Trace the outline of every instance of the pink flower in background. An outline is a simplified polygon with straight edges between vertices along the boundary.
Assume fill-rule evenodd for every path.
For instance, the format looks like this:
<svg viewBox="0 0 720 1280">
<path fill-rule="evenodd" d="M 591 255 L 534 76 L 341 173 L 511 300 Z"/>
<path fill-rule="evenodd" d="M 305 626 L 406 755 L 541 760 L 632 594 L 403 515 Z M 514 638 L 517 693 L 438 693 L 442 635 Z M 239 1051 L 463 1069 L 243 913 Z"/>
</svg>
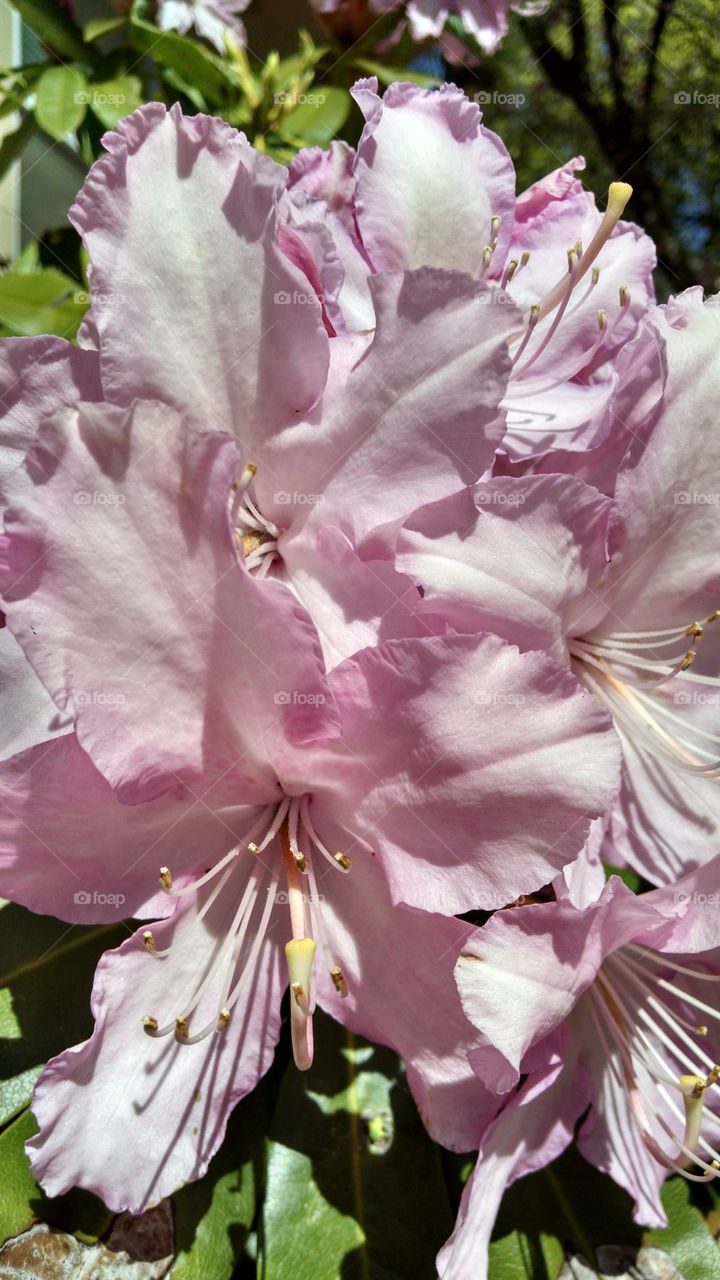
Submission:
<svg viewBox="0 0 720 1280">
<path fill-rule="evenodd" d="M 363 1034 L 390 1043 L 403 1055 L 429 1129 L 451 1147 L 477 1143 L 489 1102 L 466 1071 L 467 1030 L 453 1007 L 452 964 L 467 927 L 446 917 L 481 902 L 492 908 L 544 882 L 580 852 L 591 819 L 603 811 L 616 789 L 617 752 L 607 717 L 549 657 L 519 652 L 493 637 L 408 638 L 363 651 L 325 677 L 316 635 L 306 613 L 283 585 L 247 573 L 229 519 L 229 497 L 242 462 L 230 436 L 183 428 L 176 411 L 157 402 L 138 402 L 129 410 L 90 403 L 45 421 L 23 467 L 10 473 L 1 578 L 8 623 L 60 708 L 73 719 L 74 730 L 12 758 L 0 772 L 2 891 L 33 908 L 73 919 L 166 916 L 174 899 L 181 905 L 154 930 L 139 932 L 101 965 L 94 1000 L 97 1023 L 93 1039 L 50 1063 L 36 1094 L 35 1171 L 52 1194 L 75 1183 L 92 1188 L 114 1207 L 140 1208 L 201 1173 L 221 1137 L 227 1112 L 268 1067 L 278 1030 L 283 978 L 280 951 L 286 942 L 295 1060 L 306 1067 L 312 1056 L 312 1011 L 316 1000 Z M 433 1035 L 415 1013 L 420 1004 L 443 1011 Z"/>
<path fill-rule="evenodd" d="M 235 44 L 244 47 L 246 40 L 245 28 L 239 16 L 248 6 L 251 0 L 157 0 L 157 25 L 163 30 L 173 30 L 185 35 L 192 29 L 211 43 L 221 55 L 226 53 L 226 38 L 230 38 Z"/>
<path fill-rule="evenodd" d="M 654 298 L 652 280 L 655 253 L 651 240 L 632 224 L 619 220 L 631 189 L 614 183 L 604 215 L 574 174 L 585 164 L 576 158 L 516 198 L 514 166 L 501 140 L 481 123 L 480 109 L 452 85 L 433 93 L 407 84 L 393 84 L 380 99 L 374 79 L 357 83 L 354 92 L 367 121 L 355 156 L 341 143 L 327 155 L 301 153 L 291 166 L 291 202 L 288 210 L 290 255 L 303 265 L 291 243 L 303 241 L 330 322 L 337 332 L 372 327 L 367 285 L 374 272 L 404 270 L 429 265 L 466 272 L 494 286 L 489 302 L 502 325 L 502 308 L 514 301 L 520 310 L 508 339 L 512 366 L 503 405 L 509 417 L 503 446 L 515 460 L 535 457 L 556 448 L 586 450 L 604 433 L 603 416 L 617 381 L 616 362 Z M 330 216 L 317 199 L 328 201 Z"/>
<path fill-rule="evenodd" d="M 466 32 L 475 39 L 485 54 L 495 53 L 508 29 L 508 14 L 511 8 L 520 13 L 540 13 L 547 7 L 546 3 L 511 4 L 508 0 L 440 0 L 409 0 L 405 10 L 412 36 L 419 41 L 440 37 L 449 16 L 454 13 L 459 17 Z M 371 27 L 371 13 L 403 12 L 402 0 L 370 0 L 366 3 L 355 0 L 311 0 L 317 11 L 323 15 L 338 14 L 347 18 L 352 16 L 360 34 L 363 28 Z M 361 13 L 365 19 L 360 28 Z M 446 44 L 442 41 L 443 51 Z"/>
<path fill-rule="evenodd" d="M 717 554 L 717 506 L 720 501 L 720 458 L 714 414 L 719 389 L 715 354 L 720 336 L 720 308 L 693 289 L 651 316 L 656 342 L 666 373 L 661 407 L 636 434 L 620 466 L 613 500 L 571 476 L 497 478 L 421 512 L 409 521 L 398 541 L 398 567 L 421 585 L 424 596 L 419 611 L 463 632 L 493 631 L 527 649 L 543 648 L 568 665 L 611 712 L 623 746 L 623 778 L 618 798 L 608 817 L 603 857 L 612 862 L 619 855 L 654 883 L 667 883 L 720 852 L 720 737 L 717 726 L 720 703 L 720 571 Z"/>
<path fill-rule="evenodd" d="M 485 1046 L 470 1053 L 471 1061 L 485 1084 L 505 1092 L 516 1087 L 521 1075 L 527 1076 L 486 1135 L 476 1169 L 465 1188 L 455 1233 L 437 1259 L 441 1280 L 484 1280 L 487 1274 L 487 1245 L 501 1197 L 508 1183 L 551 1162 L 572 1140 L 579 1119 L 578 1147 L 585 1157 L 626 1189 L 634 1199 L 636 1220 L 651 1226 L 666 1225 L 658 1191 L 670 1171 L 704 1182 L 720 1172 L 720 1117 L 717 1112 L 718 1013 L 714 994 L 720 977 L 720 939 L 716 901 L 718 869 L 714 864 L 671 887 L 636 897 L 614 876 L 598 902 L 581 912 L 565 901 L 499 912 L 466 943 L 455 971 L 465 1010 L 482 1032 Z"/>
</svg>

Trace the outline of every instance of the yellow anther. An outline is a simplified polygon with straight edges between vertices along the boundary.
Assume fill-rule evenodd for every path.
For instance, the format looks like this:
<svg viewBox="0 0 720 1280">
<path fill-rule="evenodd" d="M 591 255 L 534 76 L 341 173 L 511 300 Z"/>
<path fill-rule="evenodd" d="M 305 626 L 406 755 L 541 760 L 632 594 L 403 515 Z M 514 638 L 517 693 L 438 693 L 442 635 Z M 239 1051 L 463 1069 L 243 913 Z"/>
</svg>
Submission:
<svg viewBox="0 0 720 1280">
<path fill-rule="evenodd" d="M 220 1010 L 218 1017 L 219 1025 L 221 1029 L 225 1027 L 229 1024 L 231 1017 L 231 1012 L 226 1007 Z"/>
<path fill-rule="evenodd" d="M 679 671 L 686 671 L 694 662 L 696 655 L 695 650 L 690 649 L 685 655 L 680 664 Z"/>
<path fill-rule="evenodd" d="M 143 941 L 145 946 L 149 951 L 154 952 L 156 949 L 156 942 L 152 931 L 146 930 L 143 934 Z"/>
<path fill-rule="evenodd" d="M 334 966 L 330 971 L 331 978 L 336 991 L 344 999 L 348 994 L 348 986 L 344 976 L 342 968 L 338 966 Z"/>
<path fill-rule="evenodd" d="M 160 868 L 160 875 L 159 877 L 162 888 L 168 891 L 172 888 L 172 876 L 168 867 L 164 866 Z"/>
<path fill-rule="evenodd" d="M 158 1023 L 157 1019 L 151 1016 L 145 1016 L 143 1019 L 143 1028 L 148 1035 L 153 1035 L 158 1029 Z"/>
<path fill-rule="evenodd" d="M 628 306 L 630 302 L 630 293 L 627 285 L 624 284 L 619 287 L 619 298 L 620 306 L 623 308 Z"/>
<path fill-rule="evenodd" d="M 351 861 L 348 856 L 341 852 L 336 852 L 333 856 L 334 860 L 339 867 L 346 871 L 350 869 L 351 865 Z"/>
<path fill-rule="evenodd" d="M 189 1026 L 187 1018 L 183 1016 L 178 1016 L 175 1020 L 176 1036 L 187 1040 L 189 1032 Z"/>
</svg>

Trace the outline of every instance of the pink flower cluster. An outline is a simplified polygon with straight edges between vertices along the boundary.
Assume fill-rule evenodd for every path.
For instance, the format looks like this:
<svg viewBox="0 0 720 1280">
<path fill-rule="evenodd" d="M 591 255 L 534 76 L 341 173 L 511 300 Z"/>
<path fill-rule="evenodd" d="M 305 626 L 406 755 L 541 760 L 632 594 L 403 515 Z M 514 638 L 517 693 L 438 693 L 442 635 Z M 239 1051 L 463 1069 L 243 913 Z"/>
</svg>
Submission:
<svg viewBox="0 0 720 1280">
<path fill-rule="evenodd" d="M 453 1235 L 437 1261 L 442 1280 L 481 1279 L 497 1205 L 508 1182 L 551 1161 L 570 1141 L 632 1194 L 640 1222 L 661 1224 L 660 1184 L 672 1169 L 704 1181 L 719 1171 L 716 1044 L 720 968 L 718 734 L 720 436 L 716 430 L 720 306 L 697 289 L 655 306 L 651 240 L 622 217 L 630 188 L 614 183 L 604 213 L 580 183 L 578 158 L 516 197 L 513 163 L 474 105 L 452 86 L 435 93 L 365 81 L 354 89 L 367 121 L 358 147 L 301 152 L 286 172 L 221 121 L 149 104 L 110 133 L 71 214 L 91 258 L 92 305 L 76 347 L 55 338 L 7 339 L 0 348 L 0 468 L 5 518 L 0 554 L 4 714 L 0 772 L 0 893 L 37 911 L 84 923 L 136 916 L 148 922 L 100 962 L 93 995 L 94 1035 L 47 1064 L 35 1092 L 31 1165 L 51 1195 L 78 1184 L 135 1213 L 205 1171 L 233 1106 L 271 1065 L 288 984 L 293 1051 L 299 1068 L 311 1065 L 314 1007 L 399 1052 L 429 1133 L 452 1150 L 481 1150 Z M 606 865 L 637 871 L 648 889 L 636 895 Z M 478 909 L 491 915 L 482 928 L 457 918 Z"/>
</svg>

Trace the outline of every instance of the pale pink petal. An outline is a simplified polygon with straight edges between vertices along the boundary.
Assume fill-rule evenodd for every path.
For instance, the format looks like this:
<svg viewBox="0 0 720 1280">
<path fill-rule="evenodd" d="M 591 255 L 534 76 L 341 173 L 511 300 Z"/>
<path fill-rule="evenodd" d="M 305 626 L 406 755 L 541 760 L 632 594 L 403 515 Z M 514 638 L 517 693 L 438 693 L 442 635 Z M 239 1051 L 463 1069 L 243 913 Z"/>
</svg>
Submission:
<svg viewBox="0 0 720 1280">
<path fill-rule="evenodd" d="M 138 805 L 122 805 L 71 733 L 26 750 L 0 765 L 0 894 L 39 912 L 82 923 L 122 919 L 131 915 L 166 914 L 169 900 L 159 892 L 159 867 L 170 863 L 177 877 L 217 860 L 236 843 L 238 834 L 249 822 L 237 799 L 243 781 L 231 775 L 214 788 L 207 784 L 194 790 L 178 783 L 161 798 Z"/>
<path fill-rule="evenodd" d="M 454 958 L 471 929 L 460 921 L 392 905 L 382 871 L 366 849 L 351 847 L 352 868 L 348 875 L 330 873 L 323 878 L 322 918 L 330 955 L 342 968 L 350 993 L 341 999 L 323 970 L 319 970 L 319 998 L 323 1006 L 337 1019 L 364 1037 L 392 1046 L 407 1064 L 408 1080 L 425 1123 L 434 1139 L 453 1150 L 475 1149 L 500 1100 L 484 1086 L 468 1065 L 468 1052 L 478 1040 L 477 1033 L 464 1016 L 453 977 Z M 317 825 L 331 846 L 351 850 L 347 834 L 337 830 L 318 806 Z"/>
<path fill-rule="evenodd" d="M 32 668 L 14 637 L 3 622 L 0 631 L 0 696 L 3 708 L 0 729 L 0 761 L 64 732 L 70 718 L 60 713 Z"/>
<path fill-rule="evenodd" d="M 353 814 L 355 829 L 380 855 L 394 901 L 453 915 L 477 907 L 495 909 L 547 883 L 583 847 L 591 820 L 605 809 L 617 787 L 617 746 L 606 715 L 569 674 L 545 655 L 520 653 L 493 636 L 396 640 L 362 652 L 332 672 L 331 683 L 340 711 L 350 759 L 337 763 L 341 786 L 328 770 L 325 801 Z"/>
<path fill-rule="evenodd" d="M 398 568 L 415 579 L 423 590 L 423 612 L 438 613 L 461 631 L 491 631 L 524 648 L 545 648 L 560 662 L 567 663 L 567 634 L 571 621 L 584 606 L 588 584 L 604 570 L 606 530 L 610 501 L 580 481 L 558 475 L 514 479 L 502 477 L 479 483 L 474 490 L 418 511 L 405 525 L 398 540 Z"/>
<path fill-rule="evenodd" d="M 275 773 L 267 757 L 286 747 L 288 737 L 299 743 L 339 730 L 324 676 L 319 642 L 308 616 L 284 587 L 252 578 L 240 563 L 228 519 L 229 490 L 240 466 L 234 443 L 227 436 L 186 432 L 172 409 L 145 401 L 129 411 L 86 404 L 79 415 L 69 411 L 45 424 L 24 468 L 13 471 L 12 506 L 6 517 L 3 578 L 8 622 L 59 707 L 73 711 L 81 743 L 124 800 L 149 799 L 182 778 L 212 781 L 232 770 L 242 782 L 241 804 L 276 793 Z"/>
<path fill-rule="evenodd" d="M 506 341 L 513 308 L 492 306 L 493 294 L 462 274 L 426 268 L 419 271 L 371 277 L 370 284 L 378 323 L 371 343 L 350 334 L 332 341 L 332 368 L 322 405 L 308 421 L 274 437 L 264 448 L 255 483 L 261 509 L 283 529 L 280 550 L 312 525 L 335 524 L 349 535 L 357 549 L 373 528 L 403 519 L 418 507 L 478 478 L 489 466 L 504 429 L 497 407 L 506 383 L 508 364 Z M 300 497 L 289 503 L 285 491 L 278 501 L 278 488 Z"/>
<path fill-rule="evenodd" d="M 580 1076 L 569 1085 L 565 1073 L 550 1067 L 539 1080 L 531 1078 L 499 1115 L 484 1140 L 475 1169 L 465 1187 L 454 1232 L 438 1255 L 437 1262 L 439 1280 L 488 1280 L 488 1246 L 502 1197 L 507 1187 L 517 1178 L 541 1169 L 558 1157 L 572 1140 L 575 1122 L 587 1104 L 589 1093 Z"/>
<path fill-rule="evenodd" d="M 34 438 L 39 423 L 63 405 L 75 405 L 80 401 L 99 400 L 102 396 L 97 355 L 92 352 L 84 351 L 59 337 L 42 337 L 30 338 L 6 338 L 0 344 L 0 476 L 19 462 Z"/>
<path fill-rule="evenodd" d="M 180 1044 L 172 1034 L 162 1040 L 148 1037 L 142 1029 L 145 1015 L 172 1021 L 179 1012 L 184 992 L 194 987 L 207 965 L 236 905 L 221 897 L 202 922 L 194 905 L 153 929 L 159 948 L 171 947 L 169 956 L 161 959 L 148 954 L 140 932 L 104 957 L 98 968 L 92 1001 L 96 1024 L 92 1039 L 54 1058 L 44 1070 L 31 1104 L 41 1132 L 27 1144 L 33 1171 L 48 1195 L 55 1196 L 76 1185 L 96 1193 L 112 1210 L 139 1213 L 203 1173 L 222 1139 L 228 1115 L 235 1104 L 252 1089 L 270 1065 L 279 1032 L 279 1004 L 286 979 L 281 936 L 267 938 L 228 1026 L 197 1044 Z M 217 1017 L 224 973 L 221 968 L 203 997 L 196 1014 L 199 1022 Z"/>
<path fill-rule="evenodd" d="M 501 140 L 481 123 L 480 109 L 453 85 L 431 92 L 410 84 L 394 84 L 379 99 L 376 80 L 359 81 L 353 92 L 367 120 L 358 148 L 356 164 L 356 216 L 361 239 L 377 272 L 430 265 L 463 270 L 476 275 L 483 267 L 485 246 L 493 240 L 491 217 L 501 218 L 495 253 L 503 262 L 512 232 L 515 182 L 513 164 Z"/>
<path fill-rule="evenodd" d="M 180 408 L 199 428 L 233 431 L 248 450 L 257 423 L 268 430 L 307 411 L 321 395 L 329 359 L 320 309 L 301 273 L 282 254 L 276 242 L 277 200 L 285 187 L 286 171 L 253 149 L 239 132 L 208 116 L 184 117 L 178 108 L 153 103 L 140 108 L 103 139 L 109 154 L 95 163 L 72 211 L 72 220 L 84 238 L 92 263 L 92 313 L 99 335 L 104 393 L 120 404 L 155 396 Z"/>
</svg>

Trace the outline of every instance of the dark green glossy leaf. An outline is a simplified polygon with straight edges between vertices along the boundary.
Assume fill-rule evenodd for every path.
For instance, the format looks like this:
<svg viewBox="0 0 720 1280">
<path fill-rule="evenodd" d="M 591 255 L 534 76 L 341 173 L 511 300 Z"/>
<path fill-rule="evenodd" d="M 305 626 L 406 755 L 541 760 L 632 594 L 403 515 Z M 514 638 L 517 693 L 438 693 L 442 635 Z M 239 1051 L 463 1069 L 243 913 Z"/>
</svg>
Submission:
<svg viewBox="0 0 720 1280">
<path fill-rule="evenodd" d="M 690 1186 L 683 1177 L 674 1177 L 665 1184 L 662 1193 L 662 1200 L 668 1220 L 667 1228 L 645 1232 L 644 1240 L 646 1244 L 665 1250 L 685 1280 L 720 1280 L 720 1250 L 709 1230 L 702 1213 L 690 1203 Z"/>
<path fill-rule="evenodd" d="M 0 914 L 0 1117 L 1 1125 L 28 1104 L 35 1081 L 46 1061 L 60 1051 L 85 1039 L 91 1033 L 93 1023 L 89 1003 L 94 968 L 103 951 L 119 944 L 128 935 L 122 926 L 103 926 L 92 928 L 72 926 L 50 917 L 36 916 L 21 907 L 7 904 Z"/>
<path fill-rule="evenodd" d="M 172 1197 L 176 1235 L 176 1259 L 173 1269 L 173 1280 L 230 1280 L 238 1257 L 242 1254 L 255 1214 L 257 1197 L 262 1179 L 265 1139 L 270 1115 L 268 1089 L 262 1082 L 255 1091 L 237 1107 L 231 1116 L 222 1146 L 202 1180 L 189 1184 Z"/>
<path fill-rule="evenodd" d="M 630 1198 L 607 1177 L 593 1168 L 573 1149 L 548 1167 L 513 1184 L 503 1199 L 490 1246 L 489 1280 L 555 1280 L 562 1268 L 565 1254 L 581 1255 L 593 1261 L 597 1246 L 612 1244 L 640 1245 L 640 1231 L 632 1221 Z"/>
<path fill-rule="evenodd" d="M 434 1280 L 436 1253 L 452 1230 L 452 1215 L 438 1151 L 424 1132 L 399 1061 L 391 1051 L 367 1044 L 322 1015 L 316 1015 L 315 1064 L 303 1075 L 290 1065 L 282 1084 L 271 1131 L 262 1240 L 262 1280 L 366 1280 L 370 1275 L 375 1280 Z"/>
<path fill-rule="evenodd" d="M 51 66 L 44 72 L 37 83 L 35 113 L 38 124 L 54 139 L 60 140 L 78 128 L 85 116 L 89 99 L 86 76 L 78 69 L 71 66 Z"/>
<path fill-rule="evenodd" d="M 97 1198 L 85 1192 L 73 1191 L 63 1196 L 50 1200 L 45 1197 L 32 1176 L 23 1145 L 36 1133 L 36 1124 L 30 1112 L 25 1111 L 0 1134 L 0 1184 L 2 1188 L 0 1199 L 0 1242 L 27 1229 L 36 1221 L 42 1220 L 91 1242 L 96 1239 L 108 1228 L 112 1216 Z"/>
</svg>

